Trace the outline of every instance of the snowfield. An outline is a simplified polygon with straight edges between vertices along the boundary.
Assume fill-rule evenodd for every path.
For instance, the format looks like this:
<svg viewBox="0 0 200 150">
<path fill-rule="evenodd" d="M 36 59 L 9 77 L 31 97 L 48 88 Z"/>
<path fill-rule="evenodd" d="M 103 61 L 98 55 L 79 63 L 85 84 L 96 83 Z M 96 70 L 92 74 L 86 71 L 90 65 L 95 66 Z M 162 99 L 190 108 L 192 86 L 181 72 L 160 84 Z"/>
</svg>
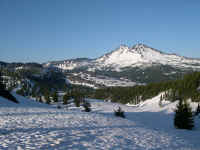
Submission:
<svg viewBox="0 0 200 150">
<path fill-rule="evenodd" d="M 1 97 L 0 98 L 0 149 L 5 150 L 33 150 L 37 149 L 48 150 L 123 150 L 200 150 L 200 144 L 199 140 L 200 136 L 200 129 L 196 127 L 193 131 L 175 129 L 173 126 L 173 110 L 175 107 L 176 103 L 165 102 L 162 107 L 158 107 L 159 96 L 144 102 L 137 106 L 129 106 L 97 100 L 90 100 L 92 107 L 92 112 L 87 113 L 78 108 L 72 107 L 59 109 L 45 104 L 41 104 L 17 95 L 15 95 L 20 102 L 20 104 L 13 103 Z M 125 111 L 126 119 L 115 117 L 113 114 L 113 109 L 115 109 L 119 106 Z M 196 119 L 196 120 L 200 127 L 200 119 Z"/>
</svg>

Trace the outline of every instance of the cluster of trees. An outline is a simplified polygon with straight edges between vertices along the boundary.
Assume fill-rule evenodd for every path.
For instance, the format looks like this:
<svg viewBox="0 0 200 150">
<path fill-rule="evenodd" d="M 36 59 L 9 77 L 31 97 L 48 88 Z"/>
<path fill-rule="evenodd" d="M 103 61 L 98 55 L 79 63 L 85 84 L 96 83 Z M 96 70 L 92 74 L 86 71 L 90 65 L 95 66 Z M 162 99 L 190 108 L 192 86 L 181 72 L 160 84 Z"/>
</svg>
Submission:
<svg viewBox="0 0 200 150">
<path fill-rule="evenodd" d="M 4 80 L 3 78 L 4 82 L 5 88 L 10 91 L 15 88 L 17 87 L 17 82 L 19 78 L 20 77 L 18 77 L 16 72 L 9 71 L 8 69 L 2 69 L 1 67 L 0 71 L 2 75 L 3 77 L 4 75 Z"/>
<path fill-rule="evenodd" d="M 175 111 L 174 121 L 174 125 L 176 128 L 183 129 L 187 129 L 191 130 L 194 126 L 194 121 L 193 116 L 192 109 L 187 101 L 181 98 L 179 98 L 179 102 Z"/>
<path fill-rule="evenodd" d="M 85 100 L 85 92 L 84 92 L 80 90 L 75 89 L 67 91 L 63 97 L 63 102 L 62 100 L 63 105 L 68 105 L 71 101 L 68 100 L 72 99 L 75 101 L 73 101 L 76 107 L 78 107 L 83 106 L 86 112 L 90 112 L 91 111 L 91 107 L 90 103 Z M 58 101 L 58 95 L 57 91 L 53 91 L 55 92 L 52 92 L 52 95 L 50 92 L 46 92 L 45 96 L 44 94 L 45 103 L 47 104 L 51 104 L 52 102 L 57 103 Z M 38 101 L 40 102 L 44 102 L 41 100 L 41 96 L 40 96 Z"/>
<path fill-rule="evenodd" d="M 32 87 L 31 83 L 27 80 L 21 80 L 21 85 L 20 83 L 21 88 L 15 92 L 18 94 L 24 96 L 29 96 L 33 95 L 34 98 L 35 96 L 32 91 Z"/>
<path fill-rule="evenodd" d="M 76 90 L 73 90 L 67 93 L 63 96 L 63 103 L 64 105 L 68 104 L 70 99 L 73 99 L 74 101 L 74 103 L 76 107 L 80 107 L 82 105 L 84 107 L 84 111 L 86 112 L 90 112 L 91 110 L 91 104 L 87 101 L 85 99 L 85 92 L 78 90 L 74 89 Z"/>
<path fill-rule="evenodd" d="M 21 64 L 8 64 L 3 67 L 0 68 L 0 72 L 3 72 L 3 75 L 9 77 L 7 83 L 10 83 L 9 91 L 17 87 L 21 87 L 20 88 L 17 92 L 17 94 L 28 97 L 33 97 L 37 100 L 41 102 L 44 102 L 49 104 L 53 102 L 57 102 L 58 100 L 57 92 L 55 92 L 59 90 L 61 91 L 65 91 L 68 93 L 72 93 L 69 91 L 73 91 L 74 89 L 78 89 L 83 93 L 84 91 L 84 95 L 89 95 L 90 92 L 91 94 L 92 89 L 81 86 L 73 86 L 69 84 L 66 84 L 65 77 L 66 77 L 64 73 L 58 70 L 48 70 L 45 74 L 42 70 L 42 66 L 33 63 L 27 64 L 23 64 L 19 63 Z M 23 68 L 16 69 L 16 67 L 21 67 Z M 66 103 L 66 101 L 62 103 Z M 5 83 L 5 78 L 4 81 Z M 81 98 L 76 98 L 79 99 Z"/>
<path fill-rule="evenodd" d="M 85 99 L 85 94 L 79 90 L 75 89 L 73 90 L 72 90 L 66 93 L 63 98 L 63 104 L 68 104 L 68 102 L 70 99 L 74 99 L 74 103 L 76 107 L 80 107 L 80 105 L 84 103 Z"/>
<path fill-rule="evenodd" d="M 145 85 L 139 85 L 132 87 L 112 87 L 101 89 L 97 89 L 92 96 L 92 98 L 103 99 L 107 99 L 112 101 L 113 102 L 118 102 L 126 104 L 126 103 L 130 103 L 137 104 L 142 101 L 146 101 L 145 100 L 156 96 L 160 93 L 164 91 L 167 91 L 163 95 L 162 97 L 170 101 L 176 101 L 178 97 L 182 96 L 183 99 L 187 99 L 191 97 L 192 101 L 199 102 L 200 100 L 200 92 L 197 90 L 200 85 L 200 74 L 199 72 L 195 72 L 190 74 L 186 75 L 181 79 L 172 81 L 168 81 L 157 83 L 152 83 Z"/>
<path fill-rule="evenodd" d="M 0 73 L 0 96 L 1 96 L 13 102 L 18 103 L 19 103 L 15 97 L 11 94 L 10 93 L 8 90 L 6 90 L 3 80 L 1 72 Z"/>
<path fill-rule="evenodd" d="M 5 89 L 5 85 L 4 87 L 3 79 L 0 71 L 0 91 L 6 90 Z"/>
<path fill-rule="evenodd" d="M 193 112 L 191 107 L 189 103 L 186 99 L 184 99 L 181 97 L 179 97 L 179 102 L 176 107 L 175 111 L 174 122 L 174 126 L 179 129 L 186 129 L 191 130 L 195 127 L 194 120 L 195 116 L 199 117 L 198 116 L 200 113 L 200 103 L 198 103 L 198 105 L 195 111 Z"/>
</svg>

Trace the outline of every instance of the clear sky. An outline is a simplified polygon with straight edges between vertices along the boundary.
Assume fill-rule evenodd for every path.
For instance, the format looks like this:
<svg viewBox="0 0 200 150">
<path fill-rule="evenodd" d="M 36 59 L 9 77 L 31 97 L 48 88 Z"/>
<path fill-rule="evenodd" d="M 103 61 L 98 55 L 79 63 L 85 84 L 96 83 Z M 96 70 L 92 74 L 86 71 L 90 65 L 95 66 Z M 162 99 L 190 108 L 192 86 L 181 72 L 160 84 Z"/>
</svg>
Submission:
<svg viewBox="0 0 200 150">
<path fill-rule="evenodd" d="M 175 53 L 190 57 L 200 57 L 200 0 L 0 0 L 0 61 L 15 62 L 43 62 L 55 60 L 60 60 L 79 57 L 85 57 L 96 58 L 116 48 L 121 44 L 132 46 L 137 43 L 143 43 L 152 47 L 166 52 Z"/>
</svg>

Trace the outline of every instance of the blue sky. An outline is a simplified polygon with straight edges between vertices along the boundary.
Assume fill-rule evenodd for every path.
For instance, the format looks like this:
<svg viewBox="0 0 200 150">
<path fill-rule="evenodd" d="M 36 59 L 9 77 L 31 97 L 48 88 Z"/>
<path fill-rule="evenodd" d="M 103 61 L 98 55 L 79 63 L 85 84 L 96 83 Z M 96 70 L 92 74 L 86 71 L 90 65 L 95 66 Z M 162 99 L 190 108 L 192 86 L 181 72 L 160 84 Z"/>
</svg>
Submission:
<svg viewBox="0 0 200 150">
<path fill-rule="evenodd" d="M 176 53 L 190 57 L 200 57 L 200 0 L 152 0 L 64 0 L 0 0 L 0 61 L 17 62 L 43 62 L 55 60 L 60 60 L 79 57 L 88 57 L 93 58 L 98 57 L 116 48 L 121 44 L 132 46 L 138 42 L 143 43 L 160 50 L 171 53 Z"/>
</svg>

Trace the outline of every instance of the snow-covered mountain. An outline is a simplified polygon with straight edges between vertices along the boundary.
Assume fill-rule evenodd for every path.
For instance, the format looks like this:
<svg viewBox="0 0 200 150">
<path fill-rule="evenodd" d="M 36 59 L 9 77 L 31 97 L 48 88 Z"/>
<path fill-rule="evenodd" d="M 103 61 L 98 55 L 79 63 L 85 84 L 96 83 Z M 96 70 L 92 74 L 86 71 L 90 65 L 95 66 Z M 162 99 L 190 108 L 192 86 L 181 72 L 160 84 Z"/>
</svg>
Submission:
<svg viewBox="0 0 200 150">
<path fill-rule="evenodd" d="M 156 82 L 165 80 L 174 79 L 185 73 L 193 71 L 200 71 L 200 59 L 194 59 L 181 56 L 174 54 L 169 54 L 155 49 L 143 44 L 137 44 L 132 47 L 130 47 L 123 45 L 113 51 L 102 56 L 98 58 L 94 59 L 81 58 L 62 61 L 47 62 L 49 63 L 43 65 L 46 67 L 51 67 L 58 68 L 64 71 L 68 72 L 69 79 L 75 76 L 80 78 L 81 82 L 78 81 L 79 84 L 85 83 L 90 84 L 92 83 L 88 83 L 87 78 L 82 78 L 86 75 L 96 80 L 91 80 L 94 84 L 98 84 L 102 78 L 112 78 L 114 83 L 118 79 L 118 84 L 111 84 L 105 80 L 104 86 L 117 86 L 115 85 L 129 86 L 131 82 L 135 82 L 130 85 L 133 85 L 140 83 Z"/>
<path fill-rule="evenodd" d="M 109 69 L 113 71 L 119 71 L 117 72 L 123 71 L 123 68 L 130 67 L 150 67 L 154 65 L 169 65 L 176 68 L 187 68 L 200 69 L 200 60 L 198 59 L 194 59 L 181 56 L 174 54 L 168 54 L 155 49 L 150 47 L 143 44 L 137 44 L 130 48 L 128 46 L 122 45 L 118 48 L 117 49 L 98 58 L 94 59 L 80 59 L 68 60 L 50 63 L 59 68 L 65 70 L 71 70 L 80 68 L 85 67 L 88 71 L 101 70 L 107 70 Z"/>
<path fill-rule="evenodd" d="M 126 67 L 137 67 L 135 66 L 148 67 L 154 65 L 154 64 L 169 65 L 176 67 L 187 68 L 196 68 L 200 69 L 200 60 L 196 59 L 192 59 L 181 56 L 179 56 L 175 54 L 168 54 L 157 50 L 143 44 L 138 44 L 130 48 L 128 47 L 123 45 L 114 51 L 99 58 L 95 60 L 95 61 L 103 66 L 115 68 L 119 68 L 118 69 Z"/>
</svg>

